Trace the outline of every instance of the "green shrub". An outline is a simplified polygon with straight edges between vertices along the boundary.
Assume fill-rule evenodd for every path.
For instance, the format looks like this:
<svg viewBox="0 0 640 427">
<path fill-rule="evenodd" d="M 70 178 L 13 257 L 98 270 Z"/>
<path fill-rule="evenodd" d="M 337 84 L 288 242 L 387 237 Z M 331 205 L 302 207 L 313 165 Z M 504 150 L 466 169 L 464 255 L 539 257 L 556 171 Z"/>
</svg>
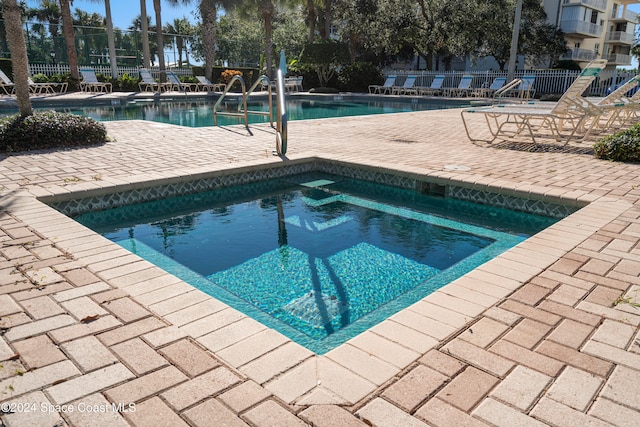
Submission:
<svg viewBox="0 0 640 427">
<path fill-rule="evenodd" d="M 358 62 L 341 68 L 338 77 L 340 91 L 359 92 L 367 93 L 370 84 L 382 84 L 383 80 L 383 76 L 379 68 L 372 63 L 362 62 Z"/>
<path fill-rule="evenodd" d="M 120 91 L 131 92 L 138 91 L 139 89 L 138 83 L 140 82 L 138 77 L 131 76 L 125 73 L 118 80 L 118 86 L 117 86 Z"/>
<path fill-rule="evenodd" d="M 0 150 L 10 153 L 11 152 L 26 151 L 35 149 L 62 148 L 106 143 L 106 130 L 103 124 L 87 117 L 52 111 L 44 111 L 23 117 L 18 114 L 0 119 Z"/>
<path fill-rule="evenodd" d="M 594 154 L 596 158 L 607 160 L 626 162 L 640 162 L 640 124 L 637 124 L 626 130 L 603 138 L 594 145 Z"/>
</svg>

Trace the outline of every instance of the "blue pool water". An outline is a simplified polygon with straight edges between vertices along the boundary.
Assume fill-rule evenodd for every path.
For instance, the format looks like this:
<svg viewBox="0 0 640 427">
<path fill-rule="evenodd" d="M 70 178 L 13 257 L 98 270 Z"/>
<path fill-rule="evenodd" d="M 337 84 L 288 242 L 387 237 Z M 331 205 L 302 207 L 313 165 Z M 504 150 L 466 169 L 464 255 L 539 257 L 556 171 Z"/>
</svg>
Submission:
<svg viewBox="0 0 640 427">
<path fill-rule="evenodd" d="M 137 100 L 122 103 L 118 102 L 112 105 L 100 105 L 65 107 L 53 108 L 59 111 L 90 117 L 100 121 L 129 120 L 147 120 L 191 127 L 214 126 L 213 113 L 214 102 L 201 100 L 199 101 Z M 432 100 L 418 103 L 383 101 L 351 101 L 338 98 L 337 100 L 307 99 L 287 99 L 288 120 L 298 120 L 379 114 L 462 107 L 468 105 L 467 101 L 451 100 Z M 246 108 L 250 111 L 268 111 L 268 103 L 264 102 L 250 102 Z M 238 102 L 231 100 L 223 103 L 219 111 L 237 112 Z M 218 116 L 218 125 L 232 125 L 241 123 L 237 118 Z M 269 118 L 262 115 L 249 115 L 250 123 L 267 123 Z"/>
<path fill-rule="evenodd" d="M 269 326 L 319 354 L 326 352 L 555 222 L 554 219 L 448 199 L 433 197 L 410 191 L 329 175 L 305 174 L 276 180 L 84 214 L 75 219 L 189 283 Z"/>
</svg>

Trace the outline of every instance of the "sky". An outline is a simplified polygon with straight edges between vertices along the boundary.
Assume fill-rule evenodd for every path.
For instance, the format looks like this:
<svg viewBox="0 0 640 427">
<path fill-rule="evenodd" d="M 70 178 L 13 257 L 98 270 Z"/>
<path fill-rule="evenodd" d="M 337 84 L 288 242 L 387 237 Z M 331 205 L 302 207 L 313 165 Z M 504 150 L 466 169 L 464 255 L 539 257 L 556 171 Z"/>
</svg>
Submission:
<svg viewBox="0 0 640 427">
<path fill-rule="evenodd" d="M 112 18 L 114 27 L 124 30 L 131 26 L 132 22 L 140 13 L 140 0 L 110 0 Z M 185 17 L 194 24 L 195 19 L 193 12 L 196 8 L 197 2 L 193 1 L 191 5 L 183 5 L 173 6 L 165 1 L 161 1 L 162 22 L 163 26 L 167 23 L 171 23 L 175 19 L 179 19 Z M 95 12 L 105 16 L 104 2 L 101 0 L 74 0 L 71 9 L 73 15 L 76 8 L 91 13 Z M 153 6 L 153 0 L 145 0 L 148 18 L 150 16 L 152 24 L 155 24 L 155 12 Z M 40 3 L 38 0 L 27 0 L 29 7 L 37 8 Z"/>
</svg>

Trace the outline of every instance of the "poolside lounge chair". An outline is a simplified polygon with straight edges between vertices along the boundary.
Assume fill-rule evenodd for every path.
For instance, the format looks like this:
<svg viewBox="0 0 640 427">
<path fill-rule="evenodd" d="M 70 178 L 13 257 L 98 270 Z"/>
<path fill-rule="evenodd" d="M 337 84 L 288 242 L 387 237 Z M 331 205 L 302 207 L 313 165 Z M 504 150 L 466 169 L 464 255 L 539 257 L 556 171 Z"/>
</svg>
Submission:
<svg viewBox="0 0 640 427">
<path fill-rule="evenodd" d="M 536 137 L 552 137 L 557 141 L 567 142 L 572 139 L 582 140 L 587 137 L 599 120 L 603 111 L 581 95 L 591 84 L 607 64 L 607 60 L 594 60 L 586 67 L 553 107 L 549 108 L 535 106 L 507 105 L 467 109 L 462 111 L 461 115 L 467 135 L 471 141 L 481 141 L 490 143 L 499 138 L 512 138 L 518 136 L 528 136 L 537 144 Z M 484 117 L 491 139 L 485 139 L 473 137 L 470 132 L 470 125 L 464 117 L 471 114 L 479 114 Z"/>
<path fill-rule="evenodd" d="M 389 75 L 383 84 L 384 85 L 369 85 L 369 93 L 378 94 L 387 93 L 391 93 L 392 87 L 393 87 L 398 76 L 394 75 Z"/>
<path fill-rule="evenodd" d="M 215 92 L 224 90 L 225 86 L 224 84 L 220 83 L 212 83 L 204 76 L 195 76 L 198 81 L 198 90 L 207 91 L 211 91 Z"/>
<path fill-rule="evenodd" d="M 11 79 L 1 70 L 0 71 L 0 86 L 6 95 L 10 95 L 14 94 L 15 86 Z"/>
<path fill-rule="evenodd" d="M 473 75 L 463 75 L 459 83 L 458 87 L 454 88 L 447 88 L 443 89 L 443 96 L 459 96 L 468 95 L 470 92 L 473 79 Z"/>
<path fill-rule="evenodd" d="M 640 74 L 635 76 L 621 85 L 615 90 L 594 105 L 601 110 L 602 114 L 601 120 L 598 123 L 598 129 L 603 130 L 608 130 L 614 127 L 621 127 L 633 117 L 635 112 L 638 108 L 640 100 L 639 89 L 630 97 L 627 96 L 629 92 L 638 87 L 640 83 Z"/>
<path fill-rule="evenodd" d="M 51 93 L 49 94 L 53 94 L 58 92 L 62 93 L 66 93 L 68 87 L 68 83 L 64 82 L 59 83 L 55 82 L 35 82 L 30 78 L 28 78 L 29 88 L 31 94 L 35 94 L 37 95 Z"/>
<path fill-rule="evenodd" d="M 166 90 L 179 91 L 185 92 L 190 91 L 197 90 L 199 83 L 190 83 L 182 82 L 179 78 L 175 73 L 171 71 L 167 71 L 166 74 L 168 81 Z"/>
<path fill-rule="evenodd" d="M 138 85 L 140 91 L 158 92 L 162 92 L 165 87 L 166 87 L 166 83 L 161 83 L 156 81 L 153 77 L 150 70 L 142 68 L 138 70 L 141 78 L 141 80 Z"/>
<path fill-rule="evenodd" d="M 476 88 L 471 92 L 471 96 L 476 97 L 480 97 L 489 98 L 493 96 L 495 92 L 502 88 L 506 82 L 506 77 L 496 77 L 493 81 L 489 87 L 484 87 Z"/>
<path fill-rule="evenodd" d="M 112 92 L 112 84 L 108 82 L 102 82 L 98 81 L 97 77 L 94 70 L 90 68 L 80 68 L 79 70 L 82 76 L 82 80 L 79 84 L 80 90 L 84 92 Z"/>
<path fill-rule="evenodd" d="M 424 95 L 438 95 L 442 94 L 442 85 L 444 81 L 445 77 L 444 75 L 435 75 L 434 79 L 429 87 L 419 87 L 417 90 L 419 94 Z"/>
<path fill-rule="evenodd" d="M 417 87 L 415 87 L 415 83 L 418 76 L 413 75 L 409 75 L 406 79 L 402 86 L 392 86 L 392 89 L 391 93 L 395 95 L 417 94 Z"/>
</svg>

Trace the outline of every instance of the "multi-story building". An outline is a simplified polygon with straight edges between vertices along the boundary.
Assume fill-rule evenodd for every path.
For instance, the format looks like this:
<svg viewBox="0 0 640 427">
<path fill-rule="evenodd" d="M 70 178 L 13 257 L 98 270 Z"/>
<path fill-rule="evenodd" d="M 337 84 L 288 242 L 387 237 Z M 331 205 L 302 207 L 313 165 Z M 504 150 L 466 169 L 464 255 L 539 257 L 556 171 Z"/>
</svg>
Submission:
<svg viewBox="0 0 640 427">
<path fill-rule="evenodd" d="M 608 60 L 608 68 L 631 65 L 632 60 L 631 49 L 635 41 L 635 29 L 638 22 L 638 15 L 627 7 L 632 4 L 638 4 L 638 1 L 626 0 L 544 0 L 543 2 L 549 21 L 563 30 L 570 51 L 562 59 L 572 59 L 584 65 L 593 59 L 603 58 Z"/>
</svg>

